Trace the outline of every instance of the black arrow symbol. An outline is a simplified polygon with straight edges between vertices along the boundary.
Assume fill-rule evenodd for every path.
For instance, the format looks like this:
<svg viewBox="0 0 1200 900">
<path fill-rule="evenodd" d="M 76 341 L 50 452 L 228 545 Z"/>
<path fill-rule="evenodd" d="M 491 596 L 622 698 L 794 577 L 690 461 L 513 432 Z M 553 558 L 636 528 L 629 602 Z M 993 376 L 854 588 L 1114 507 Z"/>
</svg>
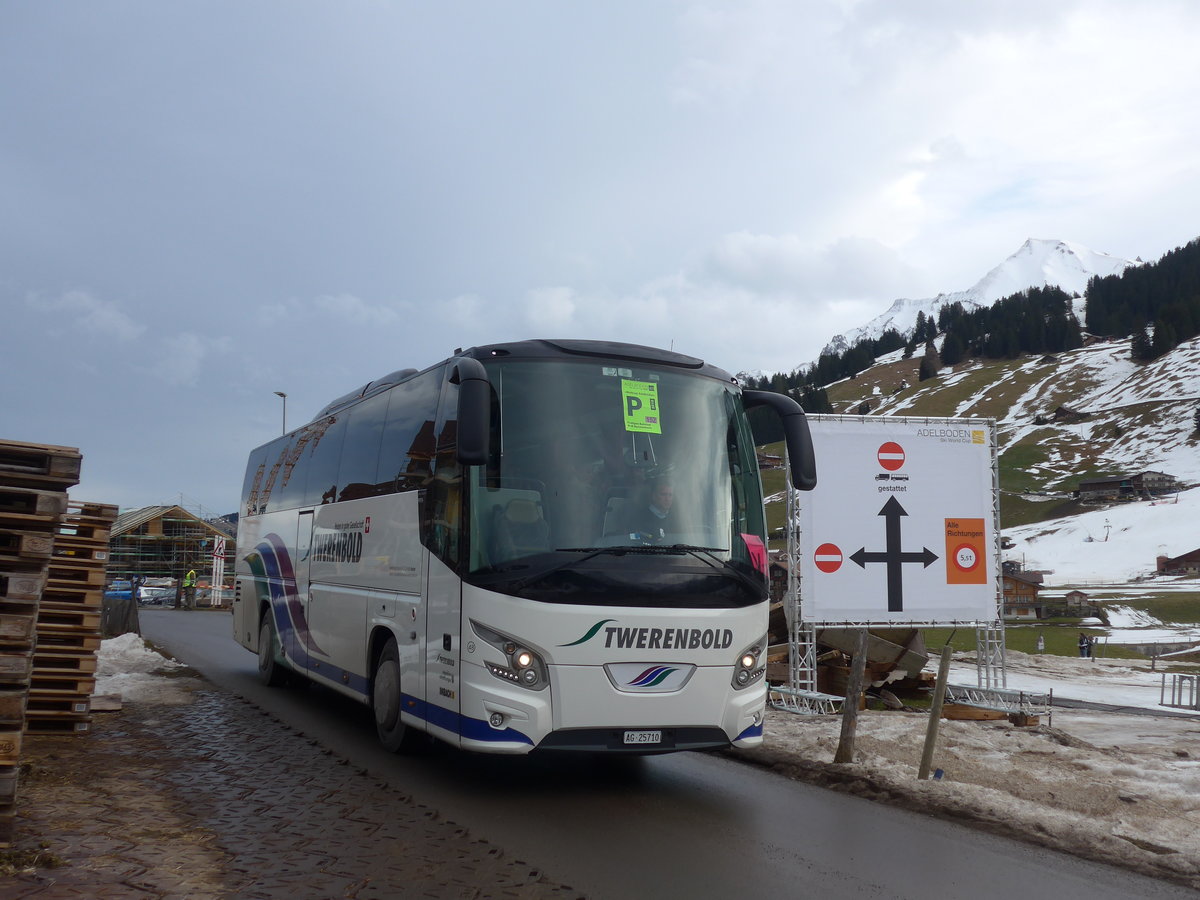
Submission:
<svg viewBox="0 0 1200 900">
<path fill-rule="evenodd" d="M 887 567 L 888 612 L 903 610 L 902 564 L 907 563 L 922 563 L 925 569 L 940 557 L 926 547 L 920 552 L 901 550 L 901 518 L 908 514 L 893 495 L 888 500 L 878 514 L 885 517 L 886 551 L 866 551 L 864 547 L 850 555 L 850 559 L 864 570 L 867 563 L 885 563 Z"/>
</svg>

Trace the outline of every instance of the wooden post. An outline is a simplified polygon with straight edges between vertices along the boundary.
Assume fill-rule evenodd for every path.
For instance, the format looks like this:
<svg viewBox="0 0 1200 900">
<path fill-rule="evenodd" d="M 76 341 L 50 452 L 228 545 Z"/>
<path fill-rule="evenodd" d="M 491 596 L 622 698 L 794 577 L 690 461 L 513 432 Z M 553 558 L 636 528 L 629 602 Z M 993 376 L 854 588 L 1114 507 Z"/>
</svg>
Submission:
<svg viewBox="0 0 1200 900">
<path fill-rule="evenodd" d="M 918 780 L 926 780 L 929 776 L 938 733 L 952 652 L 952 647 L 948 644 L 943 647 L 927 729 L 927 733 L 918 775 Z"/>
<path fill-rule="evenodd" d="M 863 689 L 868 641 L 868 629 L 862 628 L 859 633 L 855 652 L 853 656 L 844 704 L 840 738 L 833 762 L 837 764 L 853 762 L 853 758 L 858 709 Z"/>
</svg>

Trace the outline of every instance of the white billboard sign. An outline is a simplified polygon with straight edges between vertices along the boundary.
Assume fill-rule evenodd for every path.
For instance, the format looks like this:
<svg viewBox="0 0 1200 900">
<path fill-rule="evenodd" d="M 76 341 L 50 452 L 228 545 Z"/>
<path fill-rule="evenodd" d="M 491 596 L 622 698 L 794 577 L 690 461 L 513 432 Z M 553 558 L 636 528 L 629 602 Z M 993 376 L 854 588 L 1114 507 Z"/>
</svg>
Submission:
<svg viewBox="0 0 1200 900">
<path fill-rule="evenodd" d="M 799 495 L 800 514 L 801 618 L 805 622 L 867 624 L 957 622 L 994 623 L 997 619 L 999 554 L 997 524 L 994 423 L 979 419 L 849 418 L 809 416 L 819 475 L 817 489 Z"/>
</svg>

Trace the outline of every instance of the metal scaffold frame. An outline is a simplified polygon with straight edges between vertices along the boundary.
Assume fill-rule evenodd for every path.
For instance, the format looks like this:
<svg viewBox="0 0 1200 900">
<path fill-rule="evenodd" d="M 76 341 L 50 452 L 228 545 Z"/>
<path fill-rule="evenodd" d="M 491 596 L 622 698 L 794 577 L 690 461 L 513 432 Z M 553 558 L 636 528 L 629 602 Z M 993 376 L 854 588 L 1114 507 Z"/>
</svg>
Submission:
<svg viewBox="0 0 1200 900">
<path fill-rule="evenodd" d="M 799 522 L 795 489 L 785 481 L 787 546 L 785 560 L 787 567 L 787 589 L 785 599 L 785 613 L 789 637 L 789 679 L 787 688 L 771 687 L 769 693 L 771 704 L 786 711 L 803 714 L 834 714 L 840 710 L 844 698 L 820 692 L 817 687 L 816 660 L 816 625 L 802 621 L 800 579 L 798 572 Z M 790 463 L 785 448 L 784 461 L 785 471 L 790 471 Z"/>
</svg>

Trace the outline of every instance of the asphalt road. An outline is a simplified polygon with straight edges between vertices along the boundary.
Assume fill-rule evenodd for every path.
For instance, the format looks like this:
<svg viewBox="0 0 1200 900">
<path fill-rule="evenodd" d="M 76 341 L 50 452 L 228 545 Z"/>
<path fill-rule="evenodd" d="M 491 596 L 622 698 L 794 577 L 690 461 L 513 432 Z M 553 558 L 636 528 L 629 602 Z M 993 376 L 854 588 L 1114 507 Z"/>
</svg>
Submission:
<svg viewBox="0 0 1200 900">
<path fill-rule="evenodd" d="M 745 894 L 781 898 L 813 895 L 825 898 L 970 898 L 1052 897 L 1058 900 L 1110 898 L 1196 897 L 1194 892 L 1112 868 L 786 779 L 718 755 L 691 753 L 629 759 L 587 757 L 506 757 L 466 754 L 446 747 L 418 757 L 392 756 L 377 745 L 369 710 L 324 689 L 270 689 L 257 683 L 255 656 L 233 642 L 228 612 L 141 610 L 142 633 L 155 646 L 196 669 L 215 685 L 252 701 L 304 734 L 483 838 L 592 898 L 726 898 Z"/>
</svg>

